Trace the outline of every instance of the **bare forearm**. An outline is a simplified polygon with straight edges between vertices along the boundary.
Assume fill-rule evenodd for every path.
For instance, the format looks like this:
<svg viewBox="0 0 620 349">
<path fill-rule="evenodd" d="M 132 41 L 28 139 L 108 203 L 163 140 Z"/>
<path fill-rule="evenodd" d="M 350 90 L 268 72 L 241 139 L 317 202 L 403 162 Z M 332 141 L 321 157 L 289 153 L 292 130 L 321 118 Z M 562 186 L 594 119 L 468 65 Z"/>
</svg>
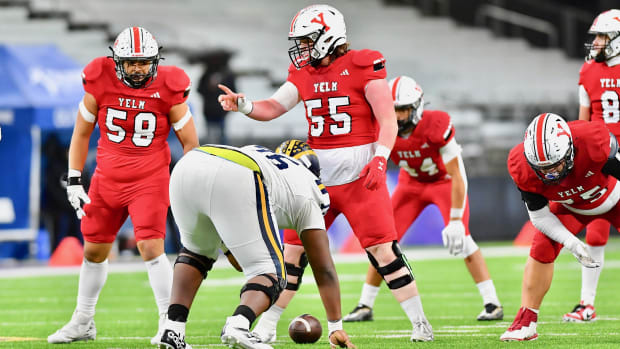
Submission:
<svg viewBox="0 0 620 349">
<path fill-rule="evenodd" d="M 260 121 L 269 121 L 274 119 L 284 114 L 287 110 L 280 104 L 276 101 L 272 99 L 262 100 L 253 102 L 253 107 L 251 112 L 247 116 L 255 120 Z"/>
</svg>

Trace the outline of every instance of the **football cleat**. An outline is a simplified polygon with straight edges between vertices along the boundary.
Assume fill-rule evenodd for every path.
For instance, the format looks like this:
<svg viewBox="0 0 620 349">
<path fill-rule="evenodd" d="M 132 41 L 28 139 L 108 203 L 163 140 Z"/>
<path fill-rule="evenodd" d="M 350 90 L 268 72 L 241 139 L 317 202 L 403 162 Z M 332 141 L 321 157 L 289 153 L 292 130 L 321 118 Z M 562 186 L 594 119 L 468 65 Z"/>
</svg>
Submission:
<svg viewBox="0 0 620 349">
<path fill-rule="evenodd" d="M 421 320 L 414 323 L 413 330 L 410 340 L 414 342 L 424 342 L 433 341 L 434 337 L 432 327 L 425 318 Z"/>
<path fill-rule="evenodd" d="M 229 348 L 244 349 L 274 349 L 271 345 L 264 343 L 258 338 L 256 337 L 247 329 L 236 327 L 232 324 L 227 321 L 221 333 L 221 339 L 222 343 L 227 344 Z"/>
<path fill-rule="evenodd" d="M 161 337 L 155 344 L 157 344 L 159 349 L 191 349 L 191 346 L 185 342 L 185 336 L 183 333 L 179 332 L 169 329 L 164 329 Z"/>
<path fill-rule="evenodd" d="M 150 343 L 153 345 L 157 345 L 160 341 L 160 337 L 161 339 L 165 326 L 166 319 L 167 317 L 167 313 L 161 313 L 159 317 L 158 330 L 155 336 L 151 338 Z"/>
<path fill-rule="evenodd" d="M 575 306 L 572 312 L 568 313 L 563 316 L 563 321 L 568 322 L 591 322 L 596 321 L 596 313 L 594 307 L 591 305 L 584 305 L 582 301 L 581 303 Z"/>
<path fill-rule="evenodd" d="M 514 320 L 511 326 L 500 336 L 500 340 L 505 341 L 528 341 L 535 340 L 539 337 L 536 330 L 537 324 L 537 314 L 530 309 L 529 308 L 521 307 Z"/>
<path fill-rule="evenodd" d="M 69 343 L 77 341 L 82 341 L 95 340 L 96 336 L 96 329 L 94 319 L 85 315 L 81 314 L 76 310 L 73 314 L 71 320 L 65 325 L 47 338 L 48 342 L 53 344 L 64 343 Z"/>
<path fill-rule="evenodd" d="M 264 328 L 260 327 L 257 325 L 251 333 L 252 335 L 258 339 L 263 343 L 267 343 L 270 344 L 275 342 L 277 337 L 276 334 L 276 328 Z"/>
<path fill-rule="evenodd" d="M 343 318 L 342 322 L 354 322 L 369 321 L 373 321 L 373 313 L 372 308 L 365 305 L 358 305 L 348 314 Z"/>
<path fill-rule="evenodd" d="M 488 303 L 484 305 L 484 308 L 478 316 L 477 319 L 479 321 L 502 320 L 503 318 L 503 307 L 492 303 Z"/>
</svg>

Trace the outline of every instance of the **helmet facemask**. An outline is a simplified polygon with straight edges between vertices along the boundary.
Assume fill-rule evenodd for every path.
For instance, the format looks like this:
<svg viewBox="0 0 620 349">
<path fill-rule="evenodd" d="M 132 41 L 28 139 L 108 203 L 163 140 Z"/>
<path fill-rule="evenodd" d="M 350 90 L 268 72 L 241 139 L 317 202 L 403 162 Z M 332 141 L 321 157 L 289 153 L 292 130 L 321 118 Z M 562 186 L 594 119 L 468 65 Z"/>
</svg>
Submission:
<svg viewBox="0 0 620 349">
<path fill-rule="evenodd" d="M 328 5 L 311 5 L 299 11 L 295 16 L 292 21 L 288 37 L 294 44 L 288 51 L 290 59 L 297 69 L 310 65 L 315 67 L 319 65 L 323 59 L 334 52 L 338 46 L 346 44 L 346 28 L 342 14 L 334 8 Z"/>
<path fill-rule="evenodd" d="M 528 163 L 533 170 L 541 181 L 546 184 L 556 184 L 559 182 L 569 174 L 573 167 L 574 161 L 574 154 L 571 140 L 571 145 L 564 156 L 561 161 L 552 164 L 541 166 L 543 165 L 537 165 L 529 161 L 526 156 Z M 554 171 L 550 171 L 555 168 L 559 168 L 561 169 Z M 563 165 L 561 168 L 559 167 Z"/>
<path fill-rule="evenodd" d="M 584 46 L 586 50 L 586 60 L 594 59 L 598 63 L 604 62 L 620 54 L 620 32 L 611 32 L 607 33 L 592 33 L 595 35 L 604 35 L 606 38 L 606 42 L 603 48 L 595 48 L 594 42 L 594 37 L 589 43 L 585 43 Z"/>
<path fill-rule="evenodd" d="M 130 27 L 123 30 L 118 36 L 110 49 L 112 50 L 112 58 L 114 61 L 117 78 L 127 86 L 133 88 L 144 88 L 154 81 L 157 76 L 158 63 L 161 58 L 160 53 L 160 48 L 152 34 L 145 29 L 140 27 Z M 145 69 L 130 69 L 133 71 L 137 70 L 141 72 L 135 72 L 130 73 L 126 70 L 125 63 L 132 64 L 136 64 L 137 61 L 143 64 L 150 64 L 146 72 L 142 72 Z"/>
<path fill-rule="evenodd" d="M 144 88 L 151 84 L 157 75 L 157 69 L 160 58 L 159 54 L 153 57 L 127 58 L 118 57 L 113 51 L 113 59 L 115 63 L 115 68 L 117 76 L 123 83 L 132 88 Z M 132 63 L 137 61 L 142 62 L 150 62 L 150 66 L 147 73 L 143 74 L 139 73 L 135 73 L 131 74 L 126 71 L 124 66 L 124 62 Z"/>
<path fill-rule="evenodd" d="M 402 120 L 397 120 L 398 128 L 398 135 L 402 136 L 412 131 L 417 125 L 420 121 L 422 117 L 423 107 L 423 99 L 421 98 L 412 104 L 405 105 L 399 106 L 395 106 L 395 111 L 404 111 L 409 110 L 409 114 L 407 118 Z"/>
</svg>

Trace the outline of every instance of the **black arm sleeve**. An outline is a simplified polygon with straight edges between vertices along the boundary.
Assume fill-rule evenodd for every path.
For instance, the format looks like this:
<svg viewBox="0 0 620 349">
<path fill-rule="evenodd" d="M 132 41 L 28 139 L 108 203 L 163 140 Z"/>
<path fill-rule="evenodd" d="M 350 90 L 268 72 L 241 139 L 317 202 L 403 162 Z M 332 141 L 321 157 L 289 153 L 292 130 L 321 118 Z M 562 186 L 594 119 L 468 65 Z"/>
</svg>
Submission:
<svg viewBox="0 0 620 349">
<path fill-rule="evenodd" d="M 603 167 L 602 170 L 603 173 L 613 176 L 620 180 L 620 161 L 618 152 L 619 148 L 618 143 L 614 135 L 610 133 L 610 146 L 611 150 L 606 163 Z"/>
<path fill-rule="evenodd" d="M 543 196 L 539 194 L 534 193 L 525 191 L 520 190 L 522 199 L 525 203 L 529 211 L 536 211 L 543 208 L 548 204 L 548 200 Z"/>
</svg>

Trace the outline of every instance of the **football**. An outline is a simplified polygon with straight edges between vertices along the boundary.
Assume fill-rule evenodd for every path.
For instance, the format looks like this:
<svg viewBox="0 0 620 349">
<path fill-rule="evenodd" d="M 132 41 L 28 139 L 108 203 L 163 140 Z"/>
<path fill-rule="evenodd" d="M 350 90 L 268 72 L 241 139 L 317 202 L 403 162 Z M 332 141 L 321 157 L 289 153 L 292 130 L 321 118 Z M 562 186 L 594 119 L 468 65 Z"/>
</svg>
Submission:
<svg viewBox="0 0 620 349">
<path fill-rule="evenodd" d="M 322 331 L 322 326 L 317 318 L 309 314 L 303 314 L 293 319 L 289 325 L 289 334 L 292 340 L 296 343 L 300 344 L 311 343 L 315 343 L 321 337 Z"/>
</svg>

